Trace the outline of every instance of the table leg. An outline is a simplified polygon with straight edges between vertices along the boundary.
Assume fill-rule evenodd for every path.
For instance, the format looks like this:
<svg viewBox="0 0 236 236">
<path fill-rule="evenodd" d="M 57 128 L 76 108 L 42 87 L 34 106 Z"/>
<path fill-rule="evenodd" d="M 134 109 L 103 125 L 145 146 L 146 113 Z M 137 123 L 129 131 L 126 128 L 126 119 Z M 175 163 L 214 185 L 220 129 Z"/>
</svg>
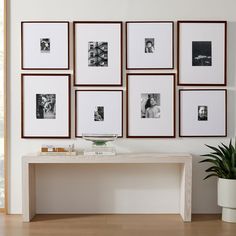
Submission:
<svg viewBox="0 0 236 236">
<path fill-rule="evenodd" d="M 22 203 L 23 221 L 26 222 L 30 222 L 30 221 L 34 216 L 36 212 L 35 205 L 35 168 L 34 164 L 30 164 L 26 162 L 23 162 L 22 169 L 22 175 L 23 179 L 22 184 Z"/>
<path fill-rule="evenodd" d="M 180 197 L 180 214 L 184 222 L 189 222 L 191 221 L 191 213 L 192 195 L 192 163 L 191 161 L 189 162 L 184 163 L 186 164 L 181 165 L 181 170 Z"/>
</svg>

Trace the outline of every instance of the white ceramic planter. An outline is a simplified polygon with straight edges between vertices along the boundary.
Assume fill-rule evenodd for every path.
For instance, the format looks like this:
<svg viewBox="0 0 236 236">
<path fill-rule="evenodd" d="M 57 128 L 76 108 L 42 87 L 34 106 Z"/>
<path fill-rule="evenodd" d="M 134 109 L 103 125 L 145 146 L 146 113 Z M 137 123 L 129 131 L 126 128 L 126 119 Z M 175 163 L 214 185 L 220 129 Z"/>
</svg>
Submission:
<svg viewBox="0 0 236 236">
<path fill-rule="evenodd" d="M 218 205 L 222 207 L 222 220 L 227 222 L 236 223 L 236 180 L 234 179 L 225 179 L 219 178 L 218 181 Z"/>
</svg>

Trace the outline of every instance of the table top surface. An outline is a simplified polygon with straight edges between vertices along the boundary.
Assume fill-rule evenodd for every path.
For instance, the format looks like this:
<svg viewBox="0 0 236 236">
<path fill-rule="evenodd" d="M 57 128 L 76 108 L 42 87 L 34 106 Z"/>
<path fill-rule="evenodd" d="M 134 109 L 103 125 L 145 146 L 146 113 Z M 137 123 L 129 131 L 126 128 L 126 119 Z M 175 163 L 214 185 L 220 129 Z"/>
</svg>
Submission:
<svg viewBox="0 0 236 236">
<path fill-rule="evenodd" d="M 46 155 L 39 155 L 39 153 L 35 153 L 31 154 L 27 154 L 22 157 L 22 161 L 26 163 L 69 163 L 67 164 L 74 163 L 130 163 L 181 163 L 192 162 L 192 156 L 188 153 L 119 153 L 115 155 L 91 155 L 89 156 L 85 155 L 67 156 L 57 155 L 59 156 L 52 155 L 54 156 Z"/>
</svg>

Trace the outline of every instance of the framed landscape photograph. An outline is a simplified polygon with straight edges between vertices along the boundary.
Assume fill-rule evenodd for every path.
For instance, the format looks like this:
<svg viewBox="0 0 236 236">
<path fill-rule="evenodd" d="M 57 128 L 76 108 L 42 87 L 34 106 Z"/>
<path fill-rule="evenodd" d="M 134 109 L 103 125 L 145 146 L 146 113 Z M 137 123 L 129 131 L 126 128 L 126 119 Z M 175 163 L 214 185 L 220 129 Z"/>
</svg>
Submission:
<svg viewBox="0 0 236 236">
<path fill-rule="evenodd" d="M 73 23 L 74 29 L 74 86 L 122 86 L 122 22 L 86 22 L 80 21 Z"/>
<path fill-rule="evenodd" d="M 179 137 L 223 137 L 227 136 L 227 89 L 195 89 L 197 90 L 189 89 L 180 89 L 179 92 Z"/>
<path fill-rule="evenodd" d="M 218 86 L 222 86 L 226 85 L 227 57 L 227 21 L 178 21 L 178 72 L 179 70 L 178 79 L 178 85 L 191 85 L 189 86 L 198 85 L 206 86 L 209 85 Z"/>
<path fill-rule="evenodd" d="M 127 74 L 127 138 L 174 138 L 175 136 L 175 74 Z"/>
<path fill-rule="evenodd" d="M 65 70 L 69 69 L 69 22 L 65 21 L 22 21 L 21 24 L 21 66 L 23 70 Z"/>
<path fill-rule="evenodd" d="M 106 134 L 116 134 L 120 137 L 123 137 L 123 90 L 75 90 L 75 117 L 76 137 L 82 137 L 83 134 L 93 134 L 97 135 Z"/>
<path fill-rule="evenodd" d="M 70 138 L 71 131 L 70 124 L 70 103 L 71 105 L 70 94 L 71 90 L 70 85 L 70 74 L 21 74 L 21 94 L 22 98 L 21 103 L 21 119 L 22 125 L 21 138 Z"/>
<path fill-rule="evenodd" d="M 143 69 L 141 70 L 150 69 L 174 69 L 174 22 L 170 21 L 130 21 L 126 23 L 126 44 L 127 48 L 126 53 L 126 68 L 129 69 Z"/>
</svg>

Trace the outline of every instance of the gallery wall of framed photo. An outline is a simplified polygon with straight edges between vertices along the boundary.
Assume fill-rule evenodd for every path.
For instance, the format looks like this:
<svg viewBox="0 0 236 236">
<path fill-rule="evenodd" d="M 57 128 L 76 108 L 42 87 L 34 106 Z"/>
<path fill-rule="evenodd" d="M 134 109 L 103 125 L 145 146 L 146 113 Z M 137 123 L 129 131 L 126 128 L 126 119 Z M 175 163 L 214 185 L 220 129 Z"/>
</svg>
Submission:
<svg viewBox="0 0 236 236">
<path fill-rule="evenodd" d="M 227 21 L 221 21 L 117 21 L 21 21 L 21 67 L 22 71 L 21 80 L 21 138 L 73 138 L 71 134 L 75 137 L 82 137 L 83 133 L 104 134 L 118 134 L 118 137 L 137 138 L 176 138 L 176 116 L 179 120 L 179 137 L 227 137 L 227 88 L 225 90 L 227 73 Z M 177 28 L 177 67 L 175 71 L 174 53 L 175 49 L 175 24 Z M 71 132 L 71 116 L 74 116 L 75 131 Z M 73 67 L 70 69 L 70 52 L 73 52 Z M 73 29 L 73 44 L 70 43 L 70 28 Z M 73 75 L 59 71 L 73 69 Z M 126 93 L 126 111 L 122 104 Z M 71 103 L 72 99 L 76 102 L 73 109 Z M 122 77 L 126 67 L 126 78 Z M 42 73 L 31 73 L 39 69 Z M 124 64 L 123 53 L 126 59 Z M 123 43 L 123 33 L 125 39 Z"/>
</svg>

